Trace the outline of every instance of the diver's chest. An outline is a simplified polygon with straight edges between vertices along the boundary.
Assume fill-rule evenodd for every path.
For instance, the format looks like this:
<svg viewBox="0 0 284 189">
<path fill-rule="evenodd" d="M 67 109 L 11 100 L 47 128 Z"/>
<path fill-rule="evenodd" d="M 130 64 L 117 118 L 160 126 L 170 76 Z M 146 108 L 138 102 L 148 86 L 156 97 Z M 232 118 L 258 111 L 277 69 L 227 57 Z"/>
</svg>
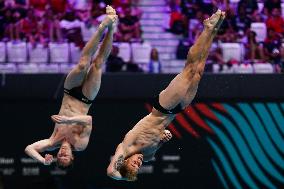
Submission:
<svg viewBox="0 0 284 189">
<path fill-rule="evenodd" d="M 64 138 L 72 140 L 72 141 L 79 137 L 82 132 L 83 132 L 84 128 L 81 126 L 59 126 L 57 129 L 57 137 L 60 138 Z"/>
<path fill-rule="evenodd" d="M 155 132 L 151 133 L 147 132 L 149 133 L 145 133 L 138 135 L 138 136 L 134 143 L 134 145 L 135 145 L 141 149 L 145 150 L 149 150 L 157 148 L 158 145 L 161 139 L 161 136 L 159 132 Z"/>
</svg>

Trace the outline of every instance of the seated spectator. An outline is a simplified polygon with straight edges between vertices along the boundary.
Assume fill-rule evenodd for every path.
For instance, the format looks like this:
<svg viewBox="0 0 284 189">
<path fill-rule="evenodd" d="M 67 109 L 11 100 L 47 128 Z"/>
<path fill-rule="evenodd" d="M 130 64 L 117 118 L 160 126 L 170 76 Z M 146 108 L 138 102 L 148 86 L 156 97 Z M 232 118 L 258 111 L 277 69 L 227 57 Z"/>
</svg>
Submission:
<svg viewBox="0 0 284 189">
<path fill-rule="evenodd" d="M 192 42 L 190 41 L 184 40 L 180 40 L 176 50 L 176 58 L 180 60 L 185 60 L 187 58 L 188 52 L 189 49 L 192 44 Z"/>
<path fill-rule="evenodd" d="M 281 12 L 280 10 L 282 9 L 274 8 L 271 13 L 271 14 L 266 22 L 267 29 L 268 28 L 269 28 L 273 30 L 279 34 L 283 35 L 284 33 L 284 20 L 281 16 Z"/>
<path fill-rule="evenodd" d="M 113 46 L 111 54 L 110 54 L 108 59 L 106 63 L 106 72 L 118 72 L 122 71 L 123 64 L 124 66 L 125 64 L 125 63 L 121 57 L 118 57 L 119 52 L 119 48 L 117 46 Z"/>
<path fill-rule="evenodd" d="M 236 24 L 236 13 L 233 8 L 228 7 L 226 11 L 226 18 L 223 22 L 220 29 L 219 28 L 218 35 L 223 35 L 226 31 L 227 29 L 231 27 L 237 32 L 238 32 L 238 28 Z"/>
<path fill-rule="evenodd" d="M 62 38 L 61 30 L 60 26 L 60 22 L 57 15 L 53 14 L 52 10 L 48 9 L 50 10 L 47 10 L 44 16 L 43 21 L 43 27 L 45 35 L 48 41 L 53 42 L 62 42 L 63 39 Z"/>
<path fill-rule="evenodd" d="M 247 15 L 251 15 L 254 11 L 258 11 L 258 7 L 257 0 L 240 0 L 238 3 L 238 7 L 243 6 L 241 7 L 245 7 L 245 11 Z"/>
<path fill-rule="evenodd" d="M 76 11 L 85 10 L 92 6 L 92 1 L 90 0 L 68 0 L 69 4 L 69 6 L 73 8 Z"/>
<path fill-rule="evenodd" d="M 266 17 L 270 17 L 268 16 L 273 12 L 271 11 L 275 8 L 277 8 L 281 10 L 281 0 L 265 0 L 263 12 L 266 16 Z"/>
<path fill-rule="evenodd" d="M 251 16 L 251 21 L 254 22 L 265 22 L 265 18 L 263 14 L 262 14 L 258 11 L 254 11 L 254 12 Z"/>
<path fill-rule="evenodd" d="M 208 62 L 212 62 L 210 63 L 215 64 L 222 65 L 222 66 L 226 63 L 223 58 L 222 49 L 219 47 L 218 46 L 216 42 L 213 42 L 212 46 L 210 50 L 210 52 L 208 58 Z M 207 68 L 206 69 L 207 71 Z"/>
<path fill-rule="evenodd" d="M 66 36 L 64 36 L 68 41 L 69 42 L 74 42 L 77 47 L 83 48 L 84 44 L 82 37 L 81 31 L 81 27 L 82 23 L 81 22 L 76 16 L 74 11 L 71 11 L 67 12 L 64 18 L 60 21 L 60 25 L 62 30 L 62 33 Z"/>
<path fill-rule="evenodd" d="M 137 64 L 131 62 L 127 62 L 129 63 L 126 63 L 122 70 L 128 72 L 139 72 L 139 73 L 143 72 L 143 68 L 142 70 Z"/>
<path fill-rule="evenodd" d="M 15 41 L 20 39 L 20 14 L 17 10 L 7 9 L 6 8 L 4 18 L 2 23 L 5 29 L 4 36 L 6 39 Z"/>
<path fill-rule="evenodd" d="M 161 67 L 161 63 L 159 59 L 159 57 L 158 50 L 155 48 L 154 47 L 151 51 L 150 61 L 149 66 L 149 73 L 161 73 L 162 69 Z"/>
<path fill-rule="evenodd" d="M 81 23 L 81 31 L 84 43 L 85 42 L 89 41 L 89 40 L 93 34 L 97 29 L 97 26 L 98 28 L 100 22 L 95 18 L 93 18 L 92 19 L 90 10 L 81 10 L 77 11 L 77 13 L 79 12 Z"/>
<path fill-rule="evenodd" d="M 0 0 L 0 39 L 1 41 L 4 36 L 5 24 L 4 26 L 5 18 L 4 20 L 5 14 L 5 5 L 4 0 Z"/>
<path fill-rule="evenodd" d="M 68 0 L 49 0 L 50 9 L 52 10 L 54 14 L 64 14 L 67 10 L 68 4 Z"/>
<path fill-rule="evenodd" d="M 236 24 L 235 27 L 236 28 L 238 33 L 240 36 L 241 37 L 245 35 L 250 27 L 251 23 L 251 19 L 250 18 L 247 14 L 246 11 L 246 7 L 242 6 L 239 6 L 238 9 L 238 15 L 237 13 L 235 24 Z"/>
<path fill-rule="evenodd" d="M 132 6 L 131 11 L 131 15 L 136 17 L 140 20 L 142 17 L 143 13 L 141 9 L 137 6 L 133 5 L 133 3 L 130 5 Z"/>
<path fill-rule="evenodd" d="M 247 43 L 245 43 L 245 49 L 246 51 L 245 56 L 245 60 L 249 60 L 249 62 L 265 62 L 265 58 L 264 57 L 262 45 L 256 41 L 256 33 L 253 31 L 249 31 L 247 35 Z"/>
<path fill-rule="evenodd" d="M 25 16 L 26 16 L 28 8 L 29 8 L 26 1 L 28 0 L 15 0 L 15 4 L 14 9 L 15 9 L 20 13 L 21 17 L 22 19 L 24 15 Z"/>
<path fill-rule="evenodd" d="M 238 38 L 239 36 L 237 32 L 236 32 L 232 26 L 230 26 L 225 30 L 224 34 L 218 36 L 218 37 L 222 42 L 229 43 L 233 43 L 238 42 Z"/>
<path fill-rule="evenodd" d="M 128 0 L 112 0 L 112 5 L 117 11 L 117 9 L 121 9 L 125 4 L 129 5 L 130 3 L 130 1 Z"/>
<path fill-rule="evenodd" d="M 47 10 L 48 4 L 48 0 L 28 0 L 27 3 L 30 8 L 33 8 L 36 15 L 37 16 L 42 17 L 44 15 L 46 8 Z"/>
<path fill-rule="evenodd" d="M 181 9 L 183 14 L 189 19 L 194 19 L 196 16 L 197 11 L 200 10 L 201 4 L 202 2 L 201 1 L 189 0 L 182 0 L 181 3 Z"/>
<path fill-rule="evenodd" d="M 175 34 L 179 35 L 180 34 L 184 34 L 184 33 L 187 29 L 187 20 L 185 16 L 181 13 L 180 9 L 176 7 L 172 7 L 172 11 L 170 15 L 170 21 L 169 26 L 170 24 L 170 31 Z"/>
<path fill-rule="evenodd" d="M 93 18 L 98 18 L 100 16 L 105 14 L 105 6 L 107 6 L 103 3 L 99 3 L 95 2 L 92 4 L 91 15 Z"/>
<path fill-rule="evenodd" d="M 8 7 L 14 9 L 15 9 L 21 13 L 22 14 L 26 14 L 26 9 L 28 9 L 27 0 L 7 0 L 5 1 L 6 7 Z"/>
<path fill-rule="evenodd" d="M 141 31 L 140 27 L 139 18 L 136 16 L 131 15 L 131 7 L 127 7 L 124 11 L 124 16 L 123 14 L 121 18 L 119 18 L 119 22 L 118 29 L 119 31 L 117 37 L 118 41 L 129 42 L 133 40 L 137 41 L 141 41 Z"/>
<path fill-rule="evenodd" d="M 188 30 L 189 41 L 191 42 L 195 41 L 195 39 L 199 36 L 203 29 L 203 21 L 206 17 L 207 15 L 205 14 L 200 10 L 199 9 L 196 13 L 196 19 L 190 19 L 188 25 L 189 23 L 189 32 Z"/>
<path fill-rule="evenodd" d="M 9 8 L 13 8 L 18 9 L 27 8 L 27 5 L 26 0 L 5 0 L 5 7 Z"/>
<path fill-rule="evenodd" d="M 14 0 L 5 0 L 5 7 L 10 8 L 14 8 L 16 4 Z"/>
<path fill-rule="evenodd" d="M 43 44 L 44 45 L 46 45 L 45 37 L 44 32 L 43 24 L 40 19 L 40 18 L 35 15 L 35 13 L 34 9 L 29 9 L 27 13 L 27 17 L 22 19 L 20 22 L 20 26 L 23 38 L 24 38 L 34 46 L 32 47 L 36 47 L 36 43 L 39 42 Z"/>
<path fill-rule="evenodd" d="M 268 27 L 267 38 L 265 39 L 264 46 L 264 54 L 268 62 L 275 64 L 275 65 L 278 72 L 281 68 L 281 52 L 283 52 L 282 46 L 281 43 L 281 36 L 272 29 L 269 29 Z M 283 70 L 283 67 L 282 68 Z"/>
</svg>

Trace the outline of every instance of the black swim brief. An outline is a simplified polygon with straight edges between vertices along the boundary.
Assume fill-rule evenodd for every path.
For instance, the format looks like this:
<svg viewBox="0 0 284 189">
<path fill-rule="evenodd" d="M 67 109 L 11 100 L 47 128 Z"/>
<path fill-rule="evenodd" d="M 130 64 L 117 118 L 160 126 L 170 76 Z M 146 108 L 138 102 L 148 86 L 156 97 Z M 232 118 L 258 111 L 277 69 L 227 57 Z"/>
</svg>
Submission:
<svg viewBox="0 0 284 189">
<path fill-rule="evenodd" d="M 86 104 L 92 104 L 94 100 L 91 100 L 86 97 L 82 92 L 82 86 L 78 86 L 80 87 L 75 87 L 71 89 L 68 89 L 64 88 L 64 93 L 65 93 L 73 97 Z"/>
<path fill-rule="evenodd" d="M 168 110 L 161 106 L 159 102 L 159 95 L 158 95 L 153 99 L 152 103 L 153 107 L 162 113 L 167 114 L 177 114 L 183 111 L 183 109 L 181 105 L 182 104 L 179 104 L 174 108 L 170 110 Z"/>
</svg>

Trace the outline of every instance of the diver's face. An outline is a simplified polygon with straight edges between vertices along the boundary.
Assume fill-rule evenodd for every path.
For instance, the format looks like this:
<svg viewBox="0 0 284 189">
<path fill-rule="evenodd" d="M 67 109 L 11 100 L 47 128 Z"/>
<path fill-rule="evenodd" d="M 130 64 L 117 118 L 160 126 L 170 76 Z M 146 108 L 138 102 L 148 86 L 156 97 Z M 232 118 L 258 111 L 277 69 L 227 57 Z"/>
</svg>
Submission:
<svg viewBox="0 0 284 189">
<path fill-rule="evenodd" d="M 141 166 L 143 162 L 142 163 L 143 159 L 143 155 L 141 154 L 137 154 L 133 155 L 126 160 L 126 165 L 127 163 L 128 168 L 130 168 L 130 169 L 138 172 L 138 171 Z"/>
<path fill-rule="evenodd" d="M 73 156 L 71 147 L 67 145 L 62 145 L 57 155 L 57 161 L 61 162 L 59 163 L 66 166 L 70 164 L 70 163 L 73 159 Z"/>
</svg>

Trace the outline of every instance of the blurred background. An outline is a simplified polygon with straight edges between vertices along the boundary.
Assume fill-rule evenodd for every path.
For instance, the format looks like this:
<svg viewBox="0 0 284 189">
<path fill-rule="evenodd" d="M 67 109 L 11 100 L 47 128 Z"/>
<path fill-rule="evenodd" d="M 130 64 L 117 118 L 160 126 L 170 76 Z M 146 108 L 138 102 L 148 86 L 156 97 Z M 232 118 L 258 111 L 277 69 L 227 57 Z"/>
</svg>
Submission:
<svg viewBox="0 0 284 189">
<path fill-rule="evenodd" d="M 276 0 L 113 0 L 0 0 L 0 166 L 0 189 L 39 189 L 100 189 L 155 188 L 160 189 L 175 188 L 179 189 L 198 188 L 202 189 L 217 188 L 284 188 L 284 78 L 283 73 L 284 63 L 284 1 Z M 35 141 L 49 137 L 54 126 L 49 116 L 58 113 L 63 93 L 63 83 L 67 73 L 72 69 L 79 59 L 81 50 L 103 19 L 106 5 L 111 5 L 116 9 L 119 19 L 112 52 L 104 68 L 101 90 L 89 113 L 93 118 L 94 128 L 88 148 L 84 152 L 76 153 L 74 169 L 67 172 L 59 169 L 55 166 L 48 167 L 39 164 L 23 154 L 25 146 Z M 117 144 L 122 140 L 124 136 L 142 117 L 148 114 L 151 108 L 151 98 L 164 89 L 175 75 L 181 71 L 186 60 L 187 52 L 203 29 L 203 21 L 219 8 L 226 11 L 227 17 L 214 41 L 199 88 L 197 96 L 191 106 L 177 116 L 169 128 L 174 138 L 158 152 L 155 161 L 144 164 L 140 170 L 137 182 L 131 183 L 114 181 L 106 176 L 106 169 Z"/>
</svg>

